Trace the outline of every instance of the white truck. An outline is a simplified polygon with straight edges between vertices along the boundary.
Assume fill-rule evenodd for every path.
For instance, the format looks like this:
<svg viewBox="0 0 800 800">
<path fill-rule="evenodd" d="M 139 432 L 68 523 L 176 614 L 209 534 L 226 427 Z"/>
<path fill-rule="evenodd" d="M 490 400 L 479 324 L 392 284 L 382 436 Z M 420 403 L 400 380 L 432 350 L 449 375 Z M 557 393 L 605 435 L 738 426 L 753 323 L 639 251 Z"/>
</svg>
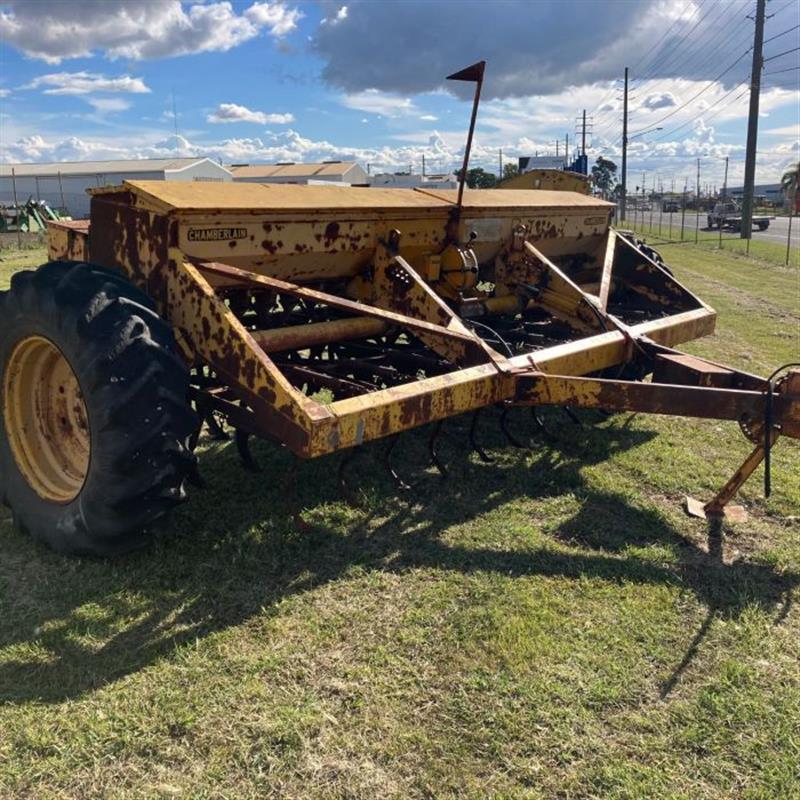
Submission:
<svg viewBox="0 0 800 800">
<path fill-rule="evenodd" d="M 729 200 L 716 203 L 712 210 L 707 214 L 707 228 L 710 230 L 716 227 L 740 232 L 742 223 L 741 209 L 735 201 Z M 770 221 L 773 217 L 752 215 L 752 228 L 763 231 L 769 227 Z"/>
</svg>

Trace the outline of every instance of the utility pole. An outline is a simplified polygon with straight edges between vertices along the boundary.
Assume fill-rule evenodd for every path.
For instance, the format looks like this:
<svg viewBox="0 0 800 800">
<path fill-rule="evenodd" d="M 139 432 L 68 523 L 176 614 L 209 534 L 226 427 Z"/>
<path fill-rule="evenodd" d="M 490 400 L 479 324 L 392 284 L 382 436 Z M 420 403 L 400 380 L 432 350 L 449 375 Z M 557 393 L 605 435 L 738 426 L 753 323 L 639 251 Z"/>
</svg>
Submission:
<svg viewBox="0 0 800 800">
<path fill-rule="evenodd" d="M 586 111 L 584 108 L 582 115 L 582 130 L 581 151 L 581 155 L 586 156 Z"/>
<path fill-rule="evenodd" d="M 422 157 L 422 176 L 423 180 L 425 178 L 426 170 L 425 158 L 425 154 L 423 152 Z"/>
<path fill-rule="evenodd" d="M 757 143 L 760 90 L 760 79 L 763 66 L 763 38 L 766 0 L 757 0 L 751 76 L 750 99 L 743 197 L 741 232 L 739 237 L 750 239 L 752 232 L 752 219 L 756 153 Z"/>
<path fill-rule="evenodd" d="M 695 243 L 698 243 L 699 239 L 699 229 L 700 207 L 700 158 L 697 158 L 696 197 L 696 220 Z"/>
<path fill-rule="evenodd" d="M 627 163 L 628 125 L 628 67 L 625 67 L 624 76 L 623 117 L 622 156 L 621 182 L 620 201 L 620 220 L 626 220 L 626 199 Z"/>
<path fill-rule="evenodd" d="M 727 181 L 728 177 L 729 157 L 726 156 L 725 160 L 725 164 L 724 179 L 722 191 L 722 200 L 727 200 Z"/>
<path fill-rule="evenodd" d="M 556 152 L 555 154 L 557 158 L 559 155 L 559 139 L 556 139 L 555 144 Z"/>
<path fill-rule="evenodd" d="M 569 163 L 569 135 L 567 132 L 565 135 L 565 149 L 564 153 L 566 162 L 568 167 Z"/>
<path fill-rule="evenodd" d="M 499 167 L 498 180 L 503 180 L 503 163 L 502 148 L 499 148 Z"/>
</svg>

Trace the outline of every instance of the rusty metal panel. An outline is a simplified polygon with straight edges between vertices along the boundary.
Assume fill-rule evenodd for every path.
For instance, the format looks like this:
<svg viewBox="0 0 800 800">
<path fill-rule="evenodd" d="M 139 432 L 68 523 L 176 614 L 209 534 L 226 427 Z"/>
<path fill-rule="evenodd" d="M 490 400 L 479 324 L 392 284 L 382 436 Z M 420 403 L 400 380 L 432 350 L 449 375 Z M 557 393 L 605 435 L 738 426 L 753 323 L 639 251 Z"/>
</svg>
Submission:
<svg viewBox="0 0 800 800">
<path fill-rule="evenodd" d="M 309 211 L 320 217 L 325 217 L 330 210 L 362 210 L 374 215 L 384 210 L 406 209 L 440 211 L 446 214 L 449 209 L 449 201 L 428 196 L 410 189 L 392 189 L 284 184 L 264 184 L 244 182 L 221 182 L 143 181 L 124 181 L 124 186 L 138 196 L 143 204 L 151 204 L 162 209 L 204 212 L 243 212 L 247 213 Z M 93 195 L 101 194 L 103 190 L 94 190 Z"/>
<path fill-rule="evenodd" d="M 64 260 L 85 261 L 89 259 L 88 244 L 89 220 L 61 220 L 59 221 L 48 221 L 47 225 L 48 235 L 48 256 L 50 260 Z"/>
<path fill-rule="evenodd" d="M 734 371 L 719 366 L 687 354 L 660 354 L 656 355 L 653 377 L 654 382 L 672 384 L 681 384 L 705 387 L 730 388 L 733 384 Z"/>
</svg>

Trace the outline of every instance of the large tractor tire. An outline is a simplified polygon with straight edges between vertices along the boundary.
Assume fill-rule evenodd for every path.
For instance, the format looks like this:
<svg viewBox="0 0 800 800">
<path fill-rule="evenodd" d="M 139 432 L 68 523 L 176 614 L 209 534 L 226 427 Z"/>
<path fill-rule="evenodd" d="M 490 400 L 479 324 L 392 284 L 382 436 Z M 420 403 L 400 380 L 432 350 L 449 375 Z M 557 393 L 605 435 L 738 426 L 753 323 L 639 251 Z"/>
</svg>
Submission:
<svg viewBox="0 0 800 800">
<path fill-rule="evenodd" d="M 187 444 L 197 424 L 187 399 L 188 371 L 178 356 L 172 330 L 156 313 L 149 298 L 118 273 L 83 262 L 51 262 L 35 270 L 14 274 L 9 291 L 0 292 L 0 374 L 2 378 L 2 413 L 0 421 L 0 499 L 11 508 L 15 524 L 60 553 L 107 556 L 138 548 L 147 542 L 157 521 L 185 497 L 185 481 L 195 468 L 195 458 Z"/>
</svg>

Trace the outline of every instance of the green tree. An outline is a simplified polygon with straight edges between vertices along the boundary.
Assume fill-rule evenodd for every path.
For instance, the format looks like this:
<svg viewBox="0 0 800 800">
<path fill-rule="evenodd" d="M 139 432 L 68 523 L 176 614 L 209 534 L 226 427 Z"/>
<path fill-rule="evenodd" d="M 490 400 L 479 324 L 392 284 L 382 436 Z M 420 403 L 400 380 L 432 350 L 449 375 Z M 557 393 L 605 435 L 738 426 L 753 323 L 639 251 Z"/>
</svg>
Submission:
<svg viewBox="0 0 800 800">
<path fill-rule="evenodd" d="M 476 188 L 481 189 L 492 188 L 496 185 L 497 181 L 496 175 L 488 172 L 478 166 L 467 170 L 466 183 L 469 188 Z M 461 169 L 457 174 L 461 175 Z"/>
<path fill-rule="evenodd" d="M 503 165 L 503 172 L 502 176 L 503 180 L 511 178 L 517 176 L 519 173 L 519 168 L 517 164 L 511 163 L 507 163 Z"/>
<path fill-rule="evenodd" d="M 616 183 L 617 166 L 614 162 L 599 156 L 592 168 L 592 176 L 595 184 L 603 193 L 606 196 L 610 195 Z"/>
<path fill-rule="evenodd" d="M 789 201 L 791 208 L 796 208 L 798 189 L 800 186 L 800 161 L 787 169 L 781 177 L 781 184 L 784 194 Z"/>
</svg>

